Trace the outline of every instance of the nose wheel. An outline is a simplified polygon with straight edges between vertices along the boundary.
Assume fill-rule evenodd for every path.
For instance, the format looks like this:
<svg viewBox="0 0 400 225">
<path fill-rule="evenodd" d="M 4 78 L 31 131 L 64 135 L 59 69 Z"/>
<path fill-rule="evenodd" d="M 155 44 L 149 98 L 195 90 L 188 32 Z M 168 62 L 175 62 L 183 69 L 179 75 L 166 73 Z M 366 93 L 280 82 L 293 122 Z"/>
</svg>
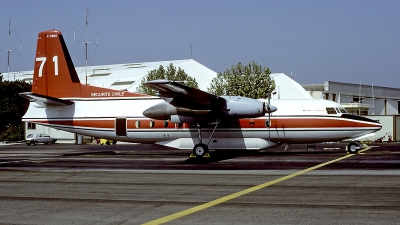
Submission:
<svg viewBox="0 0 400 225">
<path fill-rule="evenodd" d="M 362 146 L 363 145 L 359 142 L 351 142 L 347 147 L 347 152 L 350 154 L 357 154 L 361 148 Z"/>
</svg>

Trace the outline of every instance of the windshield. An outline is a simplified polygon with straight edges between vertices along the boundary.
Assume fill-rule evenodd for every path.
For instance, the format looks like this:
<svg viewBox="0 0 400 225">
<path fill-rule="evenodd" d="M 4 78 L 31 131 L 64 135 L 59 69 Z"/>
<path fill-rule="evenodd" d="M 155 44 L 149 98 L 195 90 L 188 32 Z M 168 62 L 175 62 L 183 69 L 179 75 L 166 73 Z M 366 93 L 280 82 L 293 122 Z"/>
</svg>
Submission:
<svg viewBox="0 0 400 225">
<path fill-rule="evenodd" d="M 345 108 L 339 108 L 340 112 L 343 113 L 348 114 L 348 113 Z"/>
</svg>

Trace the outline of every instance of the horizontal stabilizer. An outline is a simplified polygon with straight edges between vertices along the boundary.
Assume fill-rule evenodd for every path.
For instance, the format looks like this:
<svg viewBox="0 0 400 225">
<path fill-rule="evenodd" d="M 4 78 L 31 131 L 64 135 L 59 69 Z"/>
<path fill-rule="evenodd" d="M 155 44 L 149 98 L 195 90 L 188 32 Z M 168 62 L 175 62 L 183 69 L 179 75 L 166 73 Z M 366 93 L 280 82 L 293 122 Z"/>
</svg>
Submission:
<svg viewBox="0 0 400 225">
<path fill-rule="evenodd" d="M 75 103 L 69 100 L 65 100 L 48 96 L 43 95 L 31 92 L 24 92 L 19 95 L 27 99 L 32 102 L 34 102 L 44 107 L 51 106 L 68 106 L 73 104 Z"/>
</svg>

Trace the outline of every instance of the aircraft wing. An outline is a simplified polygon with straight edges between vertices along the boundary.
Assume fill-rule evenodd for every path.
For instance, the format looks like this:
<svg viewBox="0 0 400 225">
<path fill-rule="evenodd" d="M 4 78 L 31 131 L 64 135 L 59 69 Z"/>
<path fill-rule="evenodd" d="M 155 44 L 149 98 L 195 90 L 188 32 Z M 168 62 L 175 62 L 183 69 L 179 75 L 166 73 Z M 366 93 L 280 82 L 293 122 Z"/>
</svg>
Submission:
<svg viewBox="0 0 400 225">
<path fill-rule="evenodd" d="M 155 80 L 144 83 L 146 85 L 159 93 L 157 95 L 173 106 L 178 107 L 187 108 L 195 110 L 210 110 L 218 108 L 218 109 L 226 103 L 225 99 L 207 92 L 202 91 L 198 89 L 190 87 L 178 82 L 166 80 Z"/>
<path fill-rule="evenodd" d="M 32 102 L 34 102 L 38 104 L 43 107 L 52 106 L 66 106 L 74 104 L 75 103 L 69 100 L 65 100 L 52 97 L 39 94 L 31 92 L 24 92 L 19 94 L 20 96 L 25 98 Z"/>
<path fill-rule="evenodd" d="M 276 110 L 276 106 L 272 109 L 264 103 L 254 99 L 238 96 L 218 96 L 190 87 L 178 82 L 166 80 L 152 80 L 144 84 L 157 91 L 159 96 L 166 102 L 165 104 L 161 103 L 147 109 L 142 113 L 147 117 L 157 119 L 170 119 L 173 121 L 175 117 L 185 117 L 190 118 L 185 121 L 196 121 L 209 116 L 216 118 L 254 118 L 264 116 L 266 112 L 271 112 Z"/>
</svg>

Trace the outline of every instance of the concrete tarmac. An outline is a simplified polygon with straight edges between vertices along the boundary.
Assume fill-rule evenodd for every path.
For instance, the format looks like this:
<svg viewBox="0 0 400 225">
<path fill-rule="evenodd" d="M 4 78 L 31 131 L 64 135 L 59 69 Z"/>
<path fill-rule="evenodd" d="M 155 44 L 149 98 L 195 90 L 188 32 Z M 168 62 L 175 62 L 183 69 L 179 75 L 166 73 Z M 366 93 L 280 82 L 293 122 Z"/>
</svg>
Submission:
<svg viewBox="0 0 400 225">
<path fill-rule="evenodd" d="M 118 145 L 112 146 L 55 144 L 50 145 L 27 146 L 23 145 L 0 146 L 0 224 L 141 224 L 161 219 L 153 223 L 181 224 L 398 224 L 400 219 L 400 149 L 398 144 L 371 144 L 372 148 L 360 154 L 346 157 L 343 144 L 319 144 L 315 151 L 307 151 L 304 145 L 292 146 L 291 152 L 284 152 L 282 148 L 262 152 L 240 151 L 232 152 L 228 151 L 212 152 L 212 159 L 202 160 L 186 159 L 190 152 L 165 148 L 152 145 Z M 231 195 L 250 188 L 256 188 L 255 190 L 239 196 Z M 316 169 L 309 168 L 340 158 L 344 158 Z M 209 207 L 202 204 L 212 202 L 216 203 Z M 305 170 L 304 174 L 296 175 L 294 173 Z M 259 184 L 265 184 L 265 187 L 257 188 Z M 190 212 L 181 212 L 192 208 Z M 166 215 L 173 218 L 164 219 Z"/>
</svg>

